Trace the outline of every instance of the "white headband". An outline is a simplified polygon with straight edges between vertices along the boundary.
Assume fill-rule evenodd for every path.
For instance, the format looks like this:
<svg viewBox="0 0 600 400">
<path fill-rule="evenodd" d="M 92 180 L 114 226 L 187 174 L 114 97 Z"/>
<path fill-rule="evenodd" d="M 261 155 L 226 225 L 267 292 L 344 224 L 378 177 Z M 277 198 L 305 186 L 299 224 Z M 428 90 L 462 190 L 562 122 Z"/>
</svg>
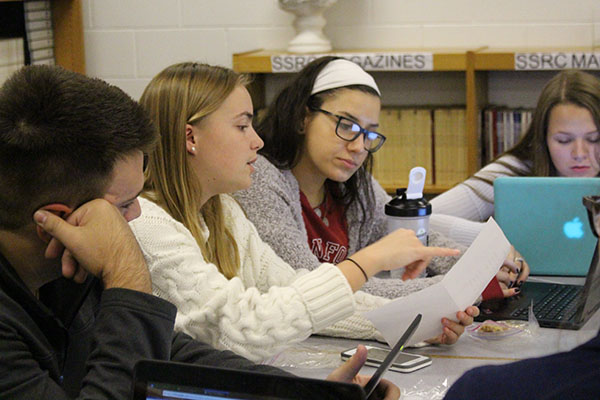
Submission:
<svg viewBox="0 0 600 400">
<path fill-rule="evenodd" d="M 360 66 L 353 62 L 345 59 L 337 59 L 328 63 L 320 72 L 315 80 L 311 94 L 318 93 L 327 90 L 352 85 L 364 85 L 373 88 L 381 97 L 381 94 L 372 76 L 363 70 Z"/>
</svg>

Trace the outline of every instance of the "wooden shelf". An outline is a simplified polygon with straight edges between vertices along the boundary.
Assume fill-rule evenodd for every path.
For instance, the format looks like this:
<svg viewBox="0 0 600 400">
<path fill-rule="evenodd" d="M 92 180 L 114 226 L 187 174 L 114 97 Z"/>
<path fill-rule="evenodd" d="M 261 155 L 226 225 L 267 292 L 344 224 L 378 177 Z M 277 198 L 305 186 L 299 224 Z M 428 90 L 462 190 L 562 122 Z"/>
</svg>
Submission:
<svg viewBox="0 0 600 400">
<path fill-rule="evenodd" d="M 430 71 L 465 71 L 465 103 L 466 114 L 465 121 L 466 125 L 465 130 L 467 138 L 467 169 L 469 174 L 473 174 L 480 168 L 479 161 L 479 142 L 478 115 L 482 104 L 486 102 L 481 100 L 487 98 L 487 83 L 485 71 L 506 71 L 529 70 L 521 65 L 517 65 L 516 55 L 520 53 L 537 56 L 543 55 L 549 59 L 554 55 L 561 53 L 565 55 L 561 60 L 574 60 L 573 54 L 584 53 L 594 53 L 586 57 L 593 69 L 600 69 L 600 60 L 596 59 L 597 48 L 580 48 L 492 49 L 485 47 L 478 49 L 436 49 L 432 50 L 424 49 L 386 49 L 334 50 L 328 54 L 341 56 L 355 54 L 374 56 L 382 54 L 427 53 L 432 55 L 431 68 L 417 70 L 422 73 L 426 73 Z M 295 54 L 284 51 L 272 50 L 257 50 L 233 55 L 233 69 L 238 72 L 257 74 L 258 78 L 255 84 L 257 90 L 263 90 L 255 104 L 264 105 L 264 75 L 279 73 L 273 71 L 272 62 L 272 57 L 276 56 L 287 57 L 293 62 L 294 56 L 305 59 L 311 54 Z M 425 192 L 432 194 L 440 193 L 451 188 L 438 185 L 425 187 Z M 546 62 L 545 67 L 555 65 L 554 70 L 560 70 L 561 62 L 556 58 L 554 65 L 552 60 Z M 383 187 L 389 192 L 393 193 L 398 186 Z M 534 61 L 526 66 L 531 70 L 536 70 Z M 577 62 L 575 68 L 586 69 L 581 66 L 589 64 Z M 371 72 L 377 72 L 381 70 L 364 68 Z M 540 68 L 537 70 L 548 70 L 548 68 Z M 313 55 L 320 56 L 325 54 Z"/>
<path fill-rule="evenodd" d="M 545 54 L 562 53 L 568 54 L 575 53 L 594 53 L 598 51 L 598 47 L 577 47 L 573 48 L 538 48 L 502 49 L 490 49 L 486 48 L 479 51 L 475 51 L 474 68 L 478 71 L 492 71 L 517 70 L 515 63 L 515 55 L 519 53 L 547 53 Z M 567 68 L 559 66 L 549 69 L 543 67 L 538 70 L 559 70 Z"/>
<path fill-rule="evenodd" d="M 276 53 L 274 52 L 268 52 L 260 50 L 242 53 L 233 54 L 233 67 L 234 71 L 246 73 L 272 73 L 271 62 L 271 55 Z"/>
<path fill-rule="evenodd" d="M 53 21 L 55 49 L 55 58 L 58 65 L 78 73 L 85 74 L 85 58 L 82 19 L 82 11 L 81 0 L 51 0 Z"/>
<path fill-rule="evenodd" d="M 495 52 L 491 53 L 482 52 L 478 53 L 475 53 L 474 64 L 474 69 L 478 71 L 487 70 L 514 70 L 514 52 Z"/>
<path fill-rule="evenodd" d="M 364 54 L 371 54 L 408 53 L 431 53 L 433 57 L 433 71 L 464 71 L 466 68 L 466 50 L 464 49 L 437 51 L 425 49 L 378 49 L 376 50 L 341 50 L 318 54 L 318 56 L 327 55 Z M 300 57 L 308 56 L 305 54 L 298 54 L 287 52 L 283 50 L 261 50 L 263 49 L 241 53 L 233 54 L 233 69 L 238 72 L 253 73 L 274 73 L 272 68 L 271 57 L 275 56 Z"/>
<path fill-rule="evenodd" d="M 487 48 L 475 49 L 382 49 L 335 50 L 326 54 L 336 55 L 353 54 L 371 54 L 408 53 L 431 53 L 433 57 L 433 71 L 465 71 L 469 70 L 468 61 L 468 53 L 475 54 L 472 60 L 474 71 L 515 70 L 515 54 L 520 53 L 596 53 L 600 48 L 592 47 L 579 47 L 577 48 L 545 48 L 499 49 L 491 49 Z M 274 73 L 271 64 L 271 56 L 296 56 L 303 57 L 311 54 L 298 54 L 287 52 L 283 50 L 264 50 L 263 49 L 233 54 L 233 69 L 238 72 L 253 73 Z"/>
</svg>

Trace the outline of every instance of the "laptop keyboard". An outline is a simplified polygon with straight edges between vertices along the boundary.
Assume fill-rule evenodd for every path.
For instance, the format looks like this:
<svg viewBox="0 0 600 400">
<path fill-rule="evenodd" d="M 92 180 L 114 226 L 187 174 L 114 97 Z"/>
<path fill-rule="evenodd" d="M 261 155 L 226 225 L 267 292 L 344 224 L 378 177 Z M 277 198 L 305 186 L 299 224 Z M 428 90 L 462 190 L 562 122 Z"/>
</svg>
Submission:
<svg viewBox="0 0 600 400">
<path fill-rule="evenodd" d="M 535 316 L 539 319 L 561 321 L 568 321 L 574 316 L 577 311 L 577 299 L 583 288 L 579 286 L 566 286 L 556 285 L 546 296 L 535 302 L 533 309 Z M 529 306 L 513 310 L 512 317 L 519 317 L 526 316 L 529 311 Z"/>
</svg>

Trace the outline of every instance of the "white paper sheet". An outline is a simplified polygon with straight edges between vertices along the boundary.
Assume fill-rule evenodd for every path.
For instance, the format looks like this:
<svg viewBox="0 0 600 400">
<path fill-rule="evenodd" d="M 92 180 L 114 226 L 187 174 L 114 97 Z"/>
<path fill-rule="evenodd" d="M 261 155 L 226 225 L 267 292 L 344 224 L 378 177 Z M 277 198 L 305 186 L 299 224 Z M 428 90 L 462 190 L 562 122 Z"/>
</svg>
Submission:
<svg viewBox="0 0 600 400">
<path fill-rule="evenodd" d="M 431 286 L 402 298 L 397 299 L 375 310 L 365 313 L 366 318 L 370 320 L 382 334 L 390 346 L 394 345 L 417 314 L 421 313 L 423 318 L 419 327 L 409 342 L 411 344 L 435 337 L 442 333 L 441 319 L 445 317 L 456 321 L 456 313 L 467 308 L 475 302 L 490 281 L 496 274 L 510 251 L 510 244 L 495 221 L 491 217 L 472 244 L 458 261 L 440 282 Z"/>
</svg>

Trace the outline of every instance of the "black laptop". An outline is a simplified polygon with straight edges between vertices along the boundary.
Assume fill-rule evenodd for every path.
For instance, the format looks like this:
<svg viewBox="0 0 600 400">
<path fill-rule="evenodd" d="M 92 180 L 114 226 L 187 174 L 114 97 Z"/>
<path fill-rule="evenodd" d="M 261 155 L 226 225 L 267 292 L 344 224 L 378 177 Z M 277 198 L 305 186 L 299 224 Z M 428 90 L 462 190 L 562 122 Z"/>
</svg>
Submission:
<svg viewBox="0 0 600 400">
<path fill-rule="evenodd" d="M 395 357 L 416 330 L 422 316 L 418 314 L 364 388 L 359 385 L 293 376 L 282 376 L 251 371 L 247 371 L 154 360 L 142 360 L 136 363 L 132 388 L 133 400 L 178 400 L 183 399 L 202 400 L 227 399 L 252 400 L 257 399 L 280 400 L 319 399 L 329 400 L 330 399 L 367 400 L 374 390 L 384 372 L 388 369 Z"/>
<path fill-rule="evenodd" d="M 521 288 L 521 293 L 510 298 L 485 301 L 480 304 L 480 314 L 476 319 L 477 321 L 492 320 L 528 320 L 530 306 L 533 301 L 533 312 L 541 327 L 567 329 L 575 330 L 581 328 L 600 306 L 600 274 L 598 246 L 597 244 L 584 285 L 579 285 L 533 282 L 526 281 Z"/>
</svg>

